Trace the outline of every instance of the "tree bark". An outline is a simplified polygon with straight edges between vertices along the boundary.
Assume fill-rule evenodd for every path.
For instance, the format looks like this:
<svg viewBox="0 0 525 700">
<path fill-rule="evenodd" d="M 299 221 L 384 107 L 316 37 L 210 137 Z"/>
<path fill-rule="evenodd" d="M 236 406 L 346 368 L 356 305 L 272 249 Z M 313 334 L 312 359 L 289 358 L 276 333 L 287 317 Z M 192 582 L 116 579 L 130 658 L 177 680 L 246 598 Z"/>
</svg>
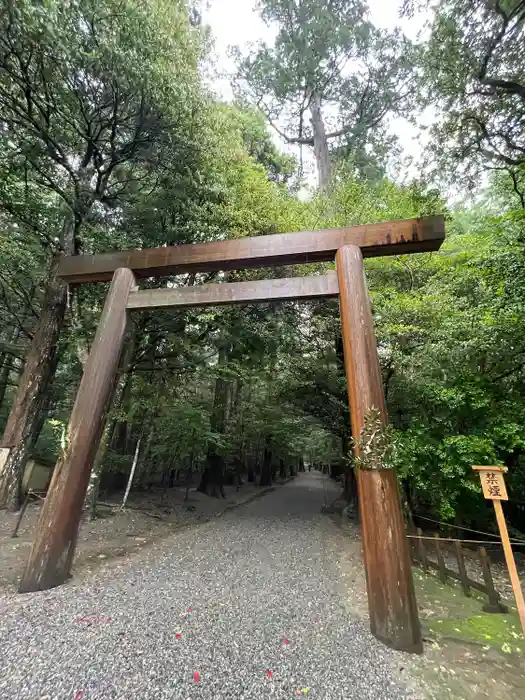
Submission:
<svg viewBox="0 0 525 700">
<path fill-rule="evenodd" d="M 0 409 L 2 406 L 6 395 L 10 377 L 13 366 L 13 356 L 6 352 L 1 352 L 0 357 Z M 21 332 L 19 328 L 14 328 L 7 342 L 11 345 L 14 345 L 17 341 Z"/>
<path fill-rule="evenodd" d="M 249 454 L 247 458 L 247 479 L 249 483 L 254 483 L 256 479 L 255 478 L 255 464 L 257 459 L 256 455 Z"/>
<path fill-rule="evenodd" d="M 243 485 L 242 476 L 244 468 L 244 460 L 245 456 L 244 449 L 244 422 L 242 398 L 243 396 L 243 380 L 239 377 L 236 382 L 234 396 L 232 403 L 230 419 L 230 424 L 233 424 L 239 440 L 238 452 L 235 457 L 235 479 L 237 490 Z"/>
<path fill-rule="evenodd" d="M 0 445 L 11 449 L 0 473 L 0 507 L 5 507 L 16 511 L 21 505 L 21 483 L 28 455 L 48 389 L 56 368 L 58 339 L 65 317 L 67 302 L 67 286 L 57 277 L 58 255 L 52 262 L 43 302 L 42 311 L 35 330 L 32 343 Z"/>
<path fill-rule="evenodd" d="M 107 450 L 112 427 L 111 421 L 107 419 L 98 448 L 89 480 L 85 498 L 84 507 L 88 515 L 89 520 L 95 520 L 97 516 L 97 510 L 96 506 L 100 487 L 100 482 L 102 474 L 105 457 Z"/>
<path fill-rule="evenodd" d="M 313 91 L 310 104 L 310 111 L 313 134 L 314 152 L 318 173 L 318 182 L 320 191 L 326 193 L 330 188 L 332 177 L 332 171 L 329 151 L 324 122 L 321 107 L 321 94 L 317 91 Z"/>
<path fill-rule="evenodd" d="M 197 490 L 213 497 L 225 497 L 223 481 L 224 475 L 224 460 L 216 445 L 210 442 L 208 449 L 207 462 Z M 211 419 L 211 428 L 214 433 L 219 434 L 225 433 L 228 416 L 228 381 L 219 374 L 215 381 L 214 404 Z M 229 346 L 225 344 L 219 349 L 219 369 L 227 364 L 229 355 Z"/>
<path fill-rule="evenodd" d="M 137 464 L 142 436 L 138 440 L 136 446 L 133 460 L 127 485 L 121 506 L 121 510 L 124 510 L 130 492 L 133 479 Z"/>
<path fill-rule="evenodd" d="M 105 461 L 107 450 L 112 436 L 116 428 L 114 421 L 111 417 L 111 404 L 108 408 L 104 430 L 101 438 L 88 484 L 84 506 L 90 520 L 96 519 L 96 503 L 98 498 L 100 483 Z M 113 411 L 117 410 L 121 405 L 124 388 L 127 383 L 131 384 L 131 376 L 130 367 L 133 357 L 135 349 L 135 338 L 133 333 L 130 333 L 130 337 L 124 348 L 122 362 L 121 364 L 124 376 L 117 377 L 115 384 L 115 388 L 112 394 L 113 404 Z"/>
<path fill-rule="evenodd" d="M 5 353 L 0 354 L 0 410 L 2 406 L 6 395 L 9 378 L 11 370 L 11 358 Z"/>
<path fill-rule="evenodd" d="M 264 455 L 260 475 L 259 486 L 270 486 L 272 483 L 272 454 L 267 444 L 266 443 L 264 450 Z"/>
<path fill-rule="evenodd" d="M 126 454 L 126 448 L 128 439 L 129 427 L 129 423 L 127 419 L 121 420 L 116 424 L 113 437 L 113 443 L 112 448 L 120 454 Z M 119 405 L 128 416 L 131 409 L 132 385 L 132 374 L 128 373 L 123 380 L 119 400 Z"/>
</svg>

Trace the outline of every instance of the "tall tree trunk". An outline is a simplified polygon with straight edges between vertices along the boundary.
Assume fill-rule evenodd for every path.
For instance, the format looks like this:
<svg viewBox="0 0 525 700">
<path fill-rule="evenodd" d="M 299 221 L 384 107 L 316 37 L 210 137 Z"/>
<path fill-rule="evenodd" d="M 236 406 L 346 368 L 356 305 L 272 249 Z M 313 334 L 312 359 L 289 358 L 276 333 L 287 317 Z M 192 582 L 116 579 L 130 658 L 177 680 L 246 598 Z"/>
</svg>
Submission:
<svg viewBox="0 0 525 700">
<path fill-rule="evenodd" d="M 96 506 L 98 498 L 103 467 L 106 454 L 112 429 L 112 422 L 107 419 L 101 438 L 89 480 L 84 503 L 84 507 L 90 520 L 95 520 L 97 516 L 97 510 Z"/>
<path fill-rule="evenodd" d="M 13 367 L 13 356 L 8 352 L 2 352 L 0 355 L 0 408 L 1 408 L 6 396 L 9 381 Z M 13 329 L 7 341 L 8 345 L 13 346 L 16 344 L 21 332 L 18 327 Z"/>
<path fill-rule="evenodd" d="M 265 444 L 264 450 L 264 454 L 261 469 L 259 484 L 259 486 L 270 486 L 272 483 L 272 454 L 268 444 Z"/>
<path fill-rule="evenodd" d="M 56 368 L 57 346 L 66 311 L 67 299 L 67 286 L 57 277 L 57 269 L 59 260 L 58 256 L 53 259 L 45 292 L 41 314 L 35 329 L 32 343 L 0 445 L 10 448 L 9 454 L 0 471 L 0 507 L 7 507 L 11 510 L 17 510 L 21 504 L 21 483 L 28 454 L 36 429 L 43 404 Z"/>
<path fill-rule="evenodd" d="M 137 464 L 142 436 L 140 436 L 136 444 L 134 456 L 124 496 L 122 502 L 121 506 L 121 510 L 124 510 L 132 485 L 133 479 Z"/>
<path fill-rule="evenodd" d="M 243 485 L 242 476 L 244 468 L 244 460 L 245 456 L 244 445 L 244 414 L 242 401 L 243 389 L 243 380 L 239 377 L 236 382 L 233 402 L 232 403 L 230 421 L 233 425 L 239 440 L 238 451 L 235 457 L 235 478 L 237 490 Z"/>
<path fill-rule="evenodd" d="M 0 354 L 0 409 L 1 409 L 7 392 L 7 388 L 9 383 L 9 379 L 11 371 L 11 358 L 5 353 Z"/>
<path fill-rule="evenodd" d="M 328 143 L 321 107 L 321 94 L 314 90 L 311 97 L 310 108 L 311 121 L 313 133 L 314 151 L 318 173 L 318 178 L 319 188 L 321 192 L 327 192 L 330 188 L 332 177 L 332 173 Z"/>
<path fill-rule="evenodd" d="M 250 453 L 247 458 L 246 463 L 247 461 L 246 469 L 247 467 L 247 479 L 249 483 L 254 483 L 256 479 L 255 476 L 255 470 L 257 459 L 257 455 Z"/>
<path fill-rule="evenodd" d="M 113 441 L 112 448 L 120 454 L 126 454 L 126 449 L 129 427 L 128 420 L 127 418 L 118 422 L 115 427 L 113 435 Z M 119 406 L 127 416 L 129 415 L 131 410 L 132 384 L 132 374 L 130 373 L 125 375 L 121 384 L 122 386 L 119 399 Z"/>
<path fill-rule="evenodd" d="M 201 482 L 197 490 L 214 497 L 225 496 L 223 483 L 224 469 L 224 460 L 216 445 L 210 442 L 208 448 L 207 463 L 202 475 Z M 226 429 L 228 414 L 228 381 L 219 374 L 216 379 L 215 384 L 214 403 L 211 418 L 211 430 L 217 434 L 224 434 Z M 229 345 L 223 344 L 219 351 L 219 359 L 218 363 L 219 369 L 227 365 L 229 354 Z"/>
<path fill-rule="evenodd" d="M 154 412 L 149 420 L 149 430 L 144 450 L 142 452 L 139 456 L 138 465 L 138 483 L 142 486 L 149 489 L 151 480 L 152 469 L 148 461 L 155 432 L 155 422 L 156 412 Z"/>
<path fill-rule="evenodd" d="M 125 346 L 121 363 L 122 369 L 122 373 L 118 375 L 115 381 L 115 387 L 110 399 L 110 404 L 105 414 L 105 425 L 94 462 L 87 488 L 84 506 L 90 520 L 94 520 L 97 516 L 96 507 L 105 460 L 111 437 L 114 433 L 115 427 L 115 422 L 111 415 L 112 411 L 118 410 L 121 405 L 124 386 L 126 382 L 131 382 L 131 376 L 130 367 L 133 357 L 135 349 L 135 336 L 132 331 L 128 340 Z"/>
</svg>

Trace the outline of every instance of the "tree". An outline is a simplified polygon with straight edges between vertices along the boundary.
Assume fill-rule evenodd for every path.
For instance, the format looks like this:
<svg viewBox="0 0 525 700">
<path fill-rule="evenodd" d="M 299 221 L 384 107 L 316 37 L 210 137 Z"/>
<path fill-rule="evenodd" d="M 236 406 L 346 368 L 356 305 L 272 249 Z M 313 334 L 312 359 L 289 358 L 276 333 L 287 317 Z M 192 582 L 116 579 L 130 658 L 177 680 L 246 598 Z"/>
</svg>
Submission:
<svg viewBox="0 0 525 700">
<path fill-rule="evenodd" d="M 372 133 L 376 136 L 389 114 L 403 111 L 409 94 L 412 71 L 410 45 L 398 32 L 387 34 L 379 31 L 368 21 L 366 4 L 360 0 L 261 0 L 260 5 L 263 21 L 278 28 L 274 46 L 261 44 L 246 57 L 238 56 L 238 80 L 251 102 L 261 109 L 275 129 L 287 143 L 313 147 L 321 190 L 327 191 L 332 181 L 332 166 L 330 148 L 335 144 L 346 158 L 354 156 L 358 165 L 363 153 L 363 144 Z"/>
<path fill-rule="evenodd" d="M 466 173 L 473 180 L 482 169 L 507 169 L 512 176 L 516 193 L 524 199 L 520 173 L 525 165 L 525 65 L 523 59 L 523 46 L 525 42 L 525 2 L 521 0 L 440 0 L 426 3 L 434 12 L 430 27 L 431 32 L 422 54 L 423 75 L 422 88 L 426 104 L 439 108 L 439 116 L 432 128 L 433 141 L 436 164 L 441 174 L 444 169 L 452 181 L 459 182 Z"/>
<path fill-rule="evenodd" d="M 170 125 L 190 120 L 199 104 L 197 67 L 198 45 L 190 28 L 185 4 L 153 0 L 140 4 L 129 0 L 104 3 L 93 0 L 65 4 L 54 0 L 46 5 L 28 0 L 15 4 L 7 0 L 3 4 L 0 22 L 0 87 L 2 166 L 0 208 L 20 227 L 35 235 L 45 248 L 50 265 L 39 318 L 33 332 L 33 340 L 4 433 L 3 445 L 12 448 L 0 474 L 0 503 L 17 508 L 20 499 L 19 486 L 29 447 L 34 438 L 45 397 L 56 367 L 56 350 L 67 307 L 67 287 L 56 277 L 56 253 L 72 254 L 95 247 L 85 224 L 104 210 L 115 211 L 127 194 L 152 183 L 166 165 L 165 156 L 176 148 L 176 136 Z M 27 198 L 42 200 L 43 195 L 51 198 L 51 212 L 41 207 L 28 219 Z"/>
<path fill-rule="evenodd" d="M 263 114 L 252 106 L 240 103 L 235 105 L 234 109 L 228 108 L 229 115 L 233 126 L 239 130 L 245 148 L 248 154 L 264 167 L 270 180 L 280 184 L 290 186 L 293 177 L 296 173 L 297 165 L 295 158 L 280 152 L 267 128 L 267 123 Z"/>
</svg>

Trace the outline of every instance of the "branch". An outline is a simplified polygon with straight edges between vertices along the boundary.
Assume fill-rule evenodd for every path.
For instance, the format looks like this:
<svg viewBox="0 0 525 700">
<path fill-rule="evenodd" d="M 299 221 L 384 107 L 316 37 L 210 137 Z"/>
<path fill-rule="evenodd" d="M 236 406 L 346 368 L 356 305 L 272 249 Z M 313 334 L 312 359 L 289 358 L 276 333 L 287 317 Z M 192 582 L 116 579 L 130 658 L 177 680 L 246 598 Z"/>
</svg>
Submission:
<svg viewBox="0 0 525 700">
<path fill-rule="evenodd" d="M 353 124 L 349 124 L 336 131 L 326 134 L 326 139 L 336 138 L 345 135 L 350 132 L 351 132 L 355 125 Z"/>
<path fill-rule="evenodd" d="M 525 86 L 513 81 L 510 81 L 492 78 L 486 78 L 481 81 L 484 85 L 496 88 L 504 89 L 507 93 L 512 94 L 518 95 L 525 100 Z"/>
<path fill-rule="evenodd" d="M 272 120 L 268 114 L 266 114 L 268 121 L 272 127 L 287 143 L 291 144 L 295 144 L 308 145 L 313 147 L 314 143 L 313 141 L 313 137 L 308 138 L 302 137 L 290 137 L 278 127 L 276 125 Z"/>
<path fill-rule="evenodd" d="M 483 83 L 486 78 L 487 69 L 490 61 L 498 44 L 502 41 L 508 26 L 510 20 L 502 10 L 500 6 L 499 0 L 497 0 L 495 7 L 496 12 L 503 18 L 502 26 L 499 31 L 490 43 L 482 62 L 479 70 L 478 79 Z"/>
<path fill-rule="evenodd" d="M 523 157 L 516 159 L 502 153 L 493 142 L 493 140 L 489 133 L 486 125 L 478 115 L 470 114 L 466 117 L 466 121 L 472 121 L 477 125 L 481 133 L 480 133 L 476 144 L 471 144 L 477 146 L 478 153 L 491 160 L 496 158 L 511 166 L 520 166 L 523 162 Z M 488 150 L 481 147 L 481 140 L 486 140 L 493 151 L 492 153 Z M 519 146 L 517 150 L 521 150 Z"/>
<path fill-rule="evenodd" d="M 519 364 L 519 365 L 508 370 L 495 377 L 492 381 L 495 382 L 508 377 L 517 372 L 525 368 L 525 362 L 523 362 Z"/>
<path fill-rule="evenodd" d="M 9 303 L 4 285 L 0 283 L 1 296 L 5 307 L 9 313 L 14 319 L 19 329 L 25 336 L 31 340 L 33 339 L 33 335 L 27 331 L 17 314 L 13 309 Z"/>
<path fill-rule="evenodd" d="M 414 276 L 412 271 L 410 267 L 406 261 L 401 257 L 396 255 L 396 259 L 401 263 L 408 273 L 410 281 L 410 286 L 408 291 L 412 291 L 412 290 L 414 286 Z"/>
<path fill-rule="evenodd" d="M 510 175 L 513 183 L 513 188 L 519 199 L 521 204 L 521 208 L 525 210 L 525 197 L 524 192 L 519 189 L 519 185 L 518 178 L 517 174 L 515 170 L 509 170 Z"/>
<path fill-rule="evenodd" d="M 37 320 L 38 320 L 41 314 L 33 305 L 33 300 L 35 292 L 35 288 L 34 285 L 29 293 L 26 289 L 14 279 L 12 279 L 10 284 L 11 290 L 14 294 L 20 298 L 25 303 L 26 307 Z"/>
<path fill-rule="evenodd" d="M 486 84 L 490 86 L 503 88 L 513 94 L 518 94 L 525 99 L 525 88 L 518 83 L 511 81 L 501 80 L 487 77 L 488 66 L 498 45 L 503 39 L 510 23 L 514 20 L 517 20 L 514 28 L 525 19 L 525 3 L 523 0 L 516 5 L 508 15 L 504 9 L 500 0 L 496 0 L 494 7 L 495 12 L 502 18 L 502 24 L 500 30 L 492 40 L 482 61 L 478 77 L 481 83 Z"/>
</svg>

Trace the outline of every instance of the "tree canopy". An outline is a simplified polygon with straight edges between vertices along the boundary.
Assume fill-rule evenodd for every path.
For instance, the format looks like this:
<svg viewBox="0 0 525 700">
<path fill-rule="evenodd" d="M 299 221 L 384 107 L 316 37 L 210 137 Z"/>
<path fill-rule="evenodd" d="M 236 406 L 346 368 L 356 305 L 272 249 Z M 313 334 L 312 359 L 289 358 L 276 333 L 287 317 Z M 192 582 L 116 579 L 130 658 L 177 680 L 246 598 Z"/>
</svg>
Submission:
<svg viewBox="0 0 525 700">
<path fill-rule="evenodd" d="M 432 128 L 433 142 L 448 145 L 438 151 L 437 166 L 457 178 L 458 172 L 473 177 L 487 169 L 509 171 L 523 207 L 522 175 L 525 158 L 524 128 L 525 124 L 525 69 L 523 59 L 523 44 L 525 40 L 525 3 L 519 0 L 478 0 L 468 3 L 458 0 L 444 0 L 427 4 L 433 11 L 428 42 L 422 47 L 423 87 L 426 103 L 439 109 L 438 118 Z"/>
<path fill-rule="evenodd" d="M 407 105 L 413 68 L 410 43 L 398 32 L 387 33 L 378 30 L 370 22 L 366 3 L 359 0 L 336 0 L 330 3 L 319 0 L 263 0 L 260 4 L 262 20 L 278 29 L 274 46 L 262 43 L 246 56 L 240 56 L 238 77 L 241 88 L 265 115 L 287 143 L 303 145 L 313 148 L 318 171 L 320 190 L 327 190 L 332 180 L 332 151 L 352 160 L 356 172 L 366 172 L 376 156 L 383 165 L 382 140 L 386 138 L 383 128 L 388 115 L 402 112 Z"/>
</svg>

